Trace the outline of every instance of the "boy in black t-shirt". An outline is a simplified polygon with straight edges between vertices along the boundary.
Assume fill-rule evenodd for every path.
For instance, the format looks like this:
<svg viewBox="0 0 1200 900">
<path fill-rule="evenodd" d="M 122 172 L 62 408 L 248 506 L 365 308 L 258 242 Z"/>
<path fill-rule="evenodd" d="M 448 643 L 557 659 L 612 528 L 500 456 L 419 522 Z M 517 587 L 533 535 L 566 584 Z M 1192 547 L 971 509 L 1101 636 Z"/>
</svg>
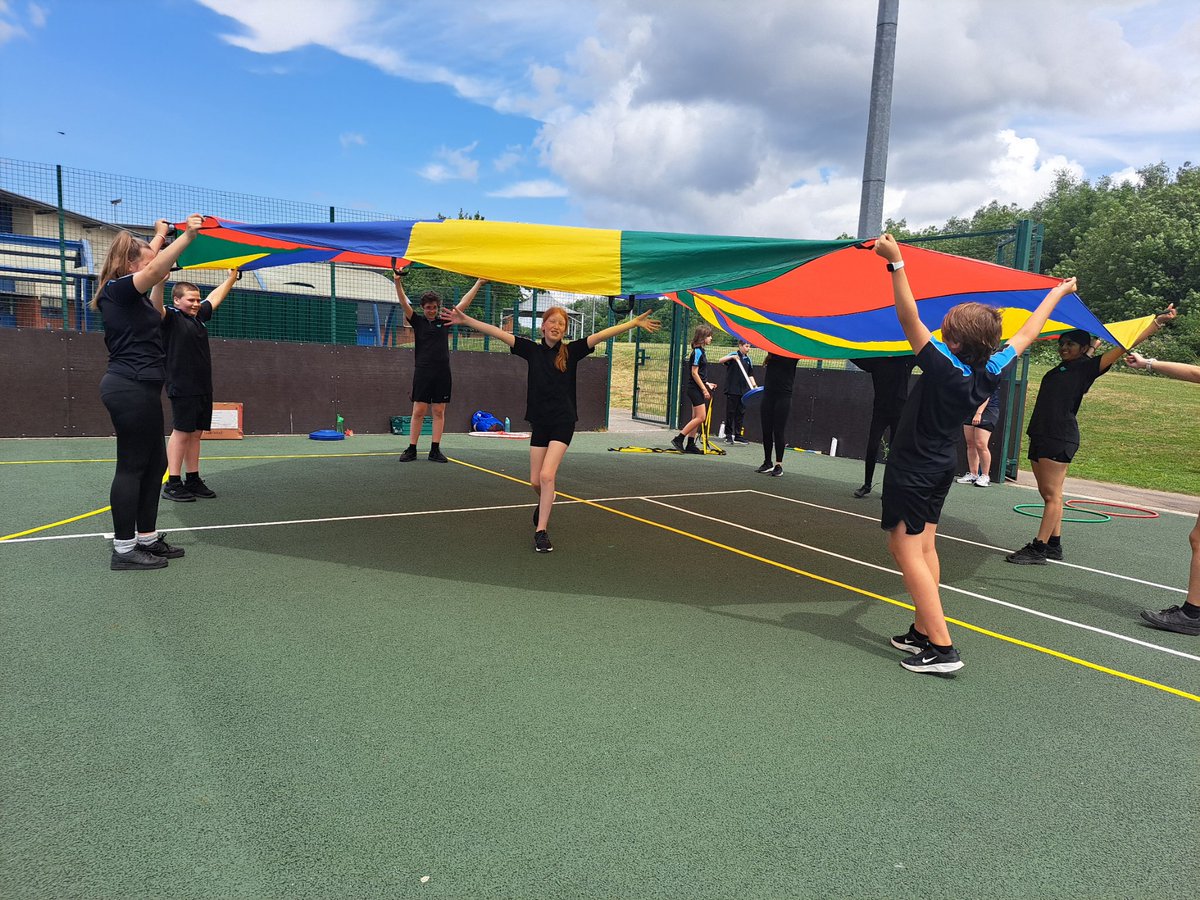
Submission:
<svg viewBox="0 0 1200 900">
<path fill-rule="evenodd" d="M 217 496 L 201 479 L 199 465 L 202 432 L 211 428 L 213 397 L 211 361 L 206 323 L 227 296 L 240 273 L 234 268 L 223 282 L 202 302 L 199 288 L 193 283 L 177 282 L 172 291 L 173 307 L 167 309 L 162 324 L 166 353 L 166 390 L 172 406 L 173 428 L 167 444 L 168 482 L 161 493 L 164 498 L 180 502 L 194 502 L 197 497 L 211 499 Z"/>
<path fill-rule="evenodd" d="M 909 654 L 900 664 L 907 670 L 920 673 L 951 673 L 964 666 L 949 636 L 939 594 L 940 565 L 934 543 L 941 509 L 956 472 L 958 434 L 962 421 L 992 393 L 1002 376 L 1002 370 L 1033 342 L 1061 298 L 1076 289 L 1073 278 L 1056 285 L 1001 351 L 992 353 L 1001 336 L 1001 311 L 978 303 L 963 303 L 949 309 L 941 325 L 943 341 L 936 340 L 922 322 L 909 285 L 899 244 L 890 234 L 882 234 L 875 244 L 875 252 L 889 262 L 897 318 L 923 372 L 904 408 L 893 442 L 883 483 L 881 528 L 889 532 L 888 548 L 898 564 L 916 609 L 915 621 L 906 634 L 891 638 L 891 644 Z"/>
<path fill-rule="evenodd" d="M 751 389 L 757 386 L 753 376 L 754 365 L 748 353 L 752 345 L 746 341 L 740 341 L 735 351 L 720 358 L 718 362 L 724 364 L 727 371 L 724 391 L 726 403 L 725 424 L 725 441 L 730 444 L 748 444 L 743 435 L 744 409 L 743 396 Z"/>
<path fill-rule="evenodd" d="M 413 403 L 410 432 L 410 444 L 399 458 L 400 462 L 414 461 L 417 455 L 417 444 L 427 414 L 432 407 L 433 429 L 429 460 L 441 463 L 449 462 L 439 448 L 444 429 L 446 406 L 451 398 L 452 382 L 449 355 L 449 313 L 441 308 L 441 298 L 435 291 L 428 291 L 419 299 L 420 312 L 415 312 L 403 287 L 402 278 L 409 272 L 407 268 L 393 272 L 395 287 L 405 317 L 414 331 L 414 372 L 411 399 Z M 487 282 L 479 278 L 453 308 L 461 312 L 469 308 L 480 288 Z"/>
</svg>

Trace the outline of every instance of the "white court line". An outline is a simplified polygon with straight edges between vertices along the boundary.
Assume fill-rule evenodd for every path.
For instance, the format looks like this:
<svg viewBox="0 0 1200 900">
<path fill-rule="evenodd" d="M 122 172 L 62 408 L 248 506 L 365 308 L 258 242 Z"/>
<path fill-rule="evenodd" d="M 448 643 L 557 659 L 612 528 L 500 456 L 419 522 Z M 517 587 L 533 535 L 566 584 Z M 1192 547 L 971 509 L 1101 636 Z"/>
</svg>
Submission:
<svg viewBox="0 0 1200 900">
<path fill-rule="evenodd" d="M 1119 579 L 1186 595 L 1187 590 L 1134 577 L 1062 561 L 1046 560 L 1051 565 L 1062 566 Z M 825 506 L 759 490 L 755 490 L 751 492 L 764 496 L 871 521 L 878 523 L 879 515 L 872 516 L 855 513 L 839 508 Z M 939 529 L 938 537 L 1008 554 L 1013 551 L 1007 549 L 952 535 Z"/>
<path fill-rule="evenodd" d="M 1121 640 L 1140 646 L 1199 662 L 1200 656 L 1158 645 L 1034 609 L 941 583 L 941 589 L 981 600 L 1063 624 Z M 902 577 L 900 571 L 790 539 L 768 533 L 719 518 L 696 512 L 649 498 L 641 498 L 655 505 L 714 522 L 851 563 Z"/>
<path fill-rule="evenodd" d="M 493 511 L 526 508 L 531 505 L 527 503 L 479 507 L 410 511 L 391 513 L 333 517 L 311 518 L 248 523 L 234 523 L 200 526 L 179 526 L 168 529 L 172 533 L 294 525 L 357 521 L 442 514 Z M 44 535 L 33 537 L 15 538 L 5 541 L 0 541 L 0 545 L 89 538 L 113 538 L 113 532 L 98 532 L 60 535 Z M 660 498 L 669 499 L 699 496 L 718 496 L 726 494 L 753 493 L 749 488 L 715 492 L 708 491 L 651 495 Z M 591 501 L 556 500 L 556 505 L 575 505 L 587 502 L 608 502 L 649 499 L 643 495 L 600 498 Z"/>
</svg>

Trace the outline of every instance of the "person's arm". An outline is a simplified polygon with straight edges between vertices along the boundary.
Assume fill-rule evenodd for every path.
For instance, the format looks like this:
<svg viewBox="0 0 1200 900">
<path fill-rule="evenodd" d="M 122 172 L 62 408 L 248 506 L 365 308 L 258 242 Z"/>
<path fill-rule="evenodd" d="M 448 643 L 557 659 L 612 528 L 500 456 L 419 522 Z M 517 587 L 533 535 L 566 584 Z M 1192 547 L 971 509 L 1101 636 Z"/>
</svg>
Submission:
<svg viewBox="0 0 1200 900">
<path fill-rule="evenodd" d="M 145 266 L 133 274 L 133 285 L 139 293 L 149 293 L 151 289 L 165 281 L 182 252 L 194 239 L 203 223 L 203 217 L 198 214 L 193 214 L 188 217 L 186 230 L 172 243 L 163 249 Z M 161 307 L 161 294 L 156 305 Z"/>
<path fill-rule="evenodd" d="M 651 333 L 658 331 L 661 326 L 658 321 L 650 318 L 651 311 L 647 311 L 623 323 L 612 326 L 587 336 L 586 340 L 589 348 L 594 348 L 599 344 L 635 328 L 640 327 Z"/>
<path fill-rule="evenodd" d="M 1100 367 L 1101 372 L 1105 371 L 1124 355 L 1158 332 L 1164 326 L 1174 320 L 1177 314 L 1173 302 L 1164 313 L 1157 315 L 1151 323 L 1133 340 L 1128 348 L 1115 347 L 1106 352 L 1101 358 Z"/>
<path fill-rule="evenodd" d="M 155 233 L 149 242 L 149 245 L 156 254 L 161 251 L 166 242 L 166 239 L 170 231 L 171 227 L 170 223 L 165 219 L 160 219 L 155 222 Z"/>
<path fill-rule="evenodd" d="M 719 364 L 723 364 L 728 362 L 739 358 L 738 352 L 734 351 L 722 357 L 716 361 Z"/>
<path fill-rule="evenodd" d="M 974 426 L 978 426 L 981 422 L 983 413 L 987 408 L 990 402 L 990 398 L 983 401 L 973 415 L 971 424 Z"/>
<path fill-rule="evenodd" d="M 1020 356 L 1040 334 L 1050 316 L 1063 297 L 1077 289 L 1077 280 L 1072 276 L 1052 288 L 1022 326 L 1007 342 L 1007 346 L 1013 349 L 1015 355 Z"/>
<path fill-rule="evenodd" d="M 165 305 L 164 295 L 165 279 L 152 286 L 148 294 L 152 304 L 158 312 L 161 318 L 165 320 L 167 313 Z"/>
<path fill-rule="evenodd" d="M 462 298 L 456 305 L 457 308 L 465 312 L 471 305 L 480 289 L 487 283 L 487 279 L 479 278 L 471 288 L 466 292 Z"/>
<path fill-rule="evenodd" d="M 903 267 L 904 263 L 898 242 L 890 233 L 884 233 L 876 240 L 874 249 L 875 253 L 885 259 L 892 268 L 891 276 L 896 314 L 906 338 L 915 353 L 919 353 L 932 339 L 931 333 L 921 320 L 917 308 L 916 302 Z"/>
<path fill-rule="evenodd" d="M 406 320 L 412 318 L 413 312 L 411 304 L 403 286 L 403 279 L 409 270 L 409 266 L 399 270 L 393 269 L 393 278 L 397 296 L 402 308 L 403 315 Z"/>
<path fill-rule="evenodd" d="M 456 306 L 444 311 L 445 319 L 454 325 L 464 325 L 472 329 L 501 341 L 511 348 L 515 345 L 516 339 L 514 335 L 495 326 L 470 317 Z"/>
<path fill-rule="evenodd" d="M 1174 379 L 1196 383 L 1200 383 L 1200 366 L 1143 357 L 1135 352 L 1130 352 L 1126 358 L 1126 364 L 1132 368 L 1143 369 L 1152 374 L 1158 372 Z"/>
<path fill-rule="evenodd" d="M 231 269 L 228 276 L 222 284 L 212 291 L 206 299 L 214 312 L 217 308 L 226 298 L 230 292 L 234 284 L 238 279 L 240 274 L 238 269 Z"/>
</svg>

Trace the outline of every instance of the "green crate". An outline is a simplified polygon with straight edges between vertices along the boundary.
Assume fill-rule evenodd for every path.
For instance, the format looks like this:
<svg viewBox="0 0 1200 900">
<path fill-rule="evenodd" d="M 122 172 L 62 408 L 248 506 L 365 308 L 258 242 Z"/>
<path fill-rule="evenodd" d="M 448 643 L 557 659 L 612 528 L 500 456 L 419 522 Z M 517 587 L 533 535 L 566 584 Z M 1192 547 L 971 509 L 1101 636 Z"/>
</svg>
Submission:
<svg viewBox="0 0 1200 900">
<path fill-rule="evenodd" d="M 391 433 L 395 435 L 410 435 L 412 416 L 390 416 Z M 426 415 L 422 426 L 421 435 L 431 435 L 433 431 L 432 415 Z"/>
</svg>

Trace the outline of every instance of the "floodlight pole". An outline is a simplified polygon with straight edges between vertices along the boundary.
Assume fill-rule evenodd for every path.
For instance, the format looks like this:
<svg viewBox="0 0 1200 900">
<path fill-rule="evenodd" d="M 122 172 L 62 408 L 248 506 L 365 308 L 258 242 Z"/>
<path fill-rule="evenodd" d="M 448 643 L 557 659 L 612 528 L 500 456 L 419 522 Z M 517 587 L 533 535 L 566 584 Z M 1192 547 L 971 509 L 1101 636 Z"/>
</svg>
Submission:
<svg viewBox="0 0 1200 900">
<path fill-rule="evenodd" d="M 876 237 L 881 231 L 883 226 L 883 205 L 886 176 L 898 11 L 899 0 L 879 0 L 868 125 L 858 232 L 858 238 Z"/>
</svg>

